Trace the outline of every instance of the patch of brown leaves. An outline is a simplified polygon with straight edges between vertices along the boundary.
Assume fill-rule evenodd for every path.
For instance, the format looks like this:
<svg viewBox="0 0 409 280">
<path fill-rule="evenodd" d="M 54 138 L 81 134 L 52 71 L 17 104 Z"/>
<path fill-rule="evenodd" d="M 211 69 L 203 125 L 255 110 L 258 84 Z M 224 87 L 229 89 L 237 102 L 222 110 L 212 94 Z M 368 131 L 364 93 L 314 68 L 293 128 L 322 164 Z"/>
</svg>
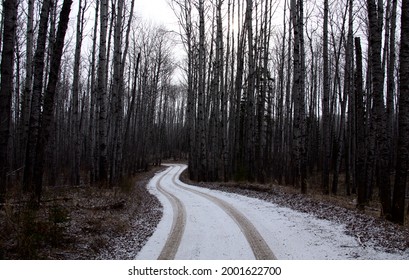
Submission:
<svg viewBox="0 0 409 280">
<path fill-rule="evenodd" d="M 106 189 L 88 186 L 77 186 L 49 187 L 45 189 L 40 208 L 36 210 L 32 210 L 24 203 L 24 199 L 10 199 L 0 211 L 0 226 L 2 230 L 0 234 L 0 259 L 94 259 L 98 258 L 111 259 L 128 259 L 133 257 L 140 249 L 154 230 L 162 215 L 160 202 L 146 190 L 145 186 L 159 168 L 154 168 L 148 172 L 141 173 L 119 187 Z M 128 254 L 120 254 L 115 241 L 125 239 L 130 241 L 120 251 Z"/>
</svg>

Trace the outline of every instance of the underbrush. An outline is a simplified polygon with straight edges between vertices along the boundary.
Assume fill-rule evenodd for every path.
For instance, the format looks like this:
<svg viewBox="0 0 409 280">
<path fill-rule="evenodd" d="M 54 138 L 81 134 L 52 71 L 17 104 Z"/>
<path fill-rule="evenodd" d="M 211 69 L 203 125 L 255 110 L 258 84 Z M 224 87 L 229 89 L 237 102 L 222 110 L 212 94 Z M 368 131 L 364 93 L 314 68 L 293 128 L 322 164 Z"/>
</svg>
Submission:
<svg viewBox="0 0 409 280">
<path fill-rule="evenodd" d="M 0 209 L 0 259 L 93 259 L 100 251 L 105 249 L 109 246 L 112 239 L 125 234 L 129 229 L 130 222 L 138 212 L 143 198 L 141 193 L 149 178 L 153 176 L 154 170 L 147 173 L 139 173 L 135 176 L 123 179 L 117 186 L 110 188 L 101 188 L 97 186 L 84 185 L 80 186 L 60 186 L 44 187 L 44 192 L 40 205 L 31 205 L 28 198 L 24 195 L 9 192 L 9 197 Z"/>
<path fill-rule="evenodd" d="M 2 232 L 0 237 L 1 255 L 1 259 L 40 259 L 47 258 L 39 252 L 45 248 L 57 248 L 65 243 L 65 238 L 64 233 L 70 221 L 67 209 L 62 206 L 56 205 L 38 208 L 34 207 L 28 203 L 20 203 L 6 204 L 2 211 L 0 220 L 2 227 Z"/>
</svg>

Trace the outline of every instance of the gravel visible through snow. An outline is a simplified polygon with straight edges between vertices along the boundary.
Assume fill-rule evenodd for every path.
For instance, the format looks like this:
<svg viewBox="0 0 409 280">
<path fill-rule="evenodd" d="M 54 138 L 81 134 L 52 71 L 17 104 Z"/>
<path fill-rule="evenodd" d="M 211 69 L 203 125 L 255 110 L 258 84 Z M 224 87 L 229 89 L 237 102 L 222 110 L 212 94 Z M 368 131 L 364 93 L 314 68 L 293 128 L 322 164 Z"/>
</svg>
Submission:
<svg viewBox="0 0 409 280">
<path fill-rule="evenodd" d="M 158 197 L 164 208 L 163 216 L 154 233 L 137 256 L 137 259 L 157 259 L 171 231 L 173 217 L 171 203 L 157 188 L 157 182 L 166 187 L 166 191 L 177 197 L 186 209 L 187 217 L 185 231 L 174 259 L 251 259 L 255 257 L 250 247 L 252 246 L 243 230 L 217 201 L 207 198 L 214 197 L 226 204 L 234 206 L 235 210 L 249 221 L 278 259 L 409 259 L 408 240 L 409 235 L 407 229 L 367 215 L 307 196 L 284 191 L 283 187 L 257 186 L 264 191 L 251 190 L 254 186 L 234 184 L 199 183 L 200 187 L 181 182 L 178 177 L 186 165 L 176 164 L 169 167 L 167 176 L 159 173 L 150 181 L 148 188 L 151 193 Z"/>
<path fill-rule="evenodd" d="M 361 212 L 355 209 L 350 209 L 332 204 L 331 202 L 323 201 L 298 193 L 292 193 L 286 192 L 284 187 L 278 186 L 269 186 L 269 187 L 251 184 L 223 183 L 201 183 L 197 183 L 198 186 L 220 191 L 239 194 L 250 197 L 273 203 L 282 207 L 287 207 L 296 211 L 309 214 L 320 219 L 337 223 L 345 226 L 345 233 L 355 238 L 361 247 L 371 247 L 379 251 L 383 251 L 388 253 L 401 255 L 405 259 L 409 259 L 409 231 L 407 227 L 400 226 L 380 218 L 375 217 Z M 184 173 L 182 179 L 188 183 L 189 181 Z"/>
</svg>

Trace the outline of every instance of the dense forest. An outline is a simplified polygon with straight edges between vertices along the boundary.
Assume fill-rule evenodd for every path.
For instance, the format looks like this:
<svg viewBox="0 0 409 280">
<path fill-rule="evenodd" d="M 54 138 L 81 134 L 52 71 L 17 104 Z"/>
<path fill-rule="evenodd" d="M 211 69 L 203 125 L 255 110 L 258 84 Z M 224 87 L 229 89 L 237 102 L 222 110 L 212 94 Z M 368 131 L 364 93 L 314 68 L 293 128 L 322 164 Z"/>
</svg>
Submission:
<svg viewBox="0 0 409 280">
<path fill-rule="evenodd" d="M 197 181 L 244 181 L 293 185 L 305 194 L 311 188 L 319 188 L 324 195 L 357 195 L 357 205 L 361 210 L 373 199 L 380 199 L 384 218 L 404 224 L 409 140 L 409 9 L 409 1 L 405 0 L 358 0 L 316 1 L 288 0 L 169 0 L 168 4 L 178 18 L 179 32 L 144 22 L 136 16 L 138 8 L 134 0 L 69 1 L 3 0 L 1 8 L 0 179 L 0 203 L 4 203 L 17 189 L 40 202 L 43 186 L 93 184 L 108 187 L 118 184 L 125 178 L 169 158 L 188 160 L 190 178 Z M 177 62 L 174 45 L 180 40 L 185 50 L 184 59 Z M 177 71 L 184 73 L 175 80 Z"/>
</svg>

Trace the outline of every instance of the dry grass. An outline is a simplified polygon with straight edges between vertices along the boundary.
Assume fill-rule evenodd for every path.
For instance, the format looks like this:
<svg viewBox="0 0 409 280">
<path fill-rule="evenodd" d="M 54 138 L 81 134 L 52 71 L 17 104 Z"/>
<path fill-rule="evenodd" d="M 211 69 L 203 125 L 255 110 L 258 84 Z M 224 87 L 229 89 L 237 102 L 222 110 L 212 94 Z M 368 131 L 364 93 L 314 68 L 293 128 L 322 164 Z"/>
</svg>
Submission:
<svg viewBox="0 0 409 280">
<path fill-rule="evenodd" d="M 0 212 L 0 259 L 93 259 L 100 251 L 109 246 L 111 239 L 122 235 L 128 231 L 130 222 L 141 209 L 140 208 L 144 193 L 140 191 L 158 168 L 154 168 L 150 172 L 139 173 L 133 177 L 123 180 L 118 186 L 111 188 L 100 188 L 96 186 L 69 186 L 45 187 L 40 207 L 34 208 L 28 203 L 29 199 L 25 196 L 16 192 L 9 192 L 9 198 Z"/>
</svg>

